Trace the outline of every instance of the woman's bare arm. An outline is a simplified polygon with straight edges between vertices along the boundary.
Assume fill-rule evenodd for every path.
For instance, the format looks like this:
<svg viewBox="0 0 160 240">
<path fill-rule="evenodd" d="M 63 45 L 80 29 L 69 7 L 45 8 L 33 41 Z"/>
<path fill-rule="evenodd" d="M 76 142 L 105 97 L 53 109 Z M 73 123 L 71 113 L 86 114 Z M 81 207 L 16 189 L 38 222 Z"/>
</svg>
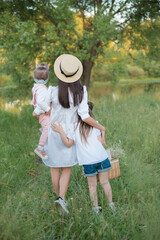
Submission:
<svg viewBox="0 0 160 240">
<path fill-rule="evenodd" d="M 98 140 L 102 143 L 100 144 L 104 144 L 102 142 L 102 136 L 100 135 L 97 136 Z"/>
<path fill-rule="evenodd" d="M 88 118 L 83 119 L 84 122 L 100 130 L 101 132 L 102 144 L 105 146 L 106 145 L 105 140 L 105 128 L 94 119 L 92 117 L 88 117 Z"/>
</svg>

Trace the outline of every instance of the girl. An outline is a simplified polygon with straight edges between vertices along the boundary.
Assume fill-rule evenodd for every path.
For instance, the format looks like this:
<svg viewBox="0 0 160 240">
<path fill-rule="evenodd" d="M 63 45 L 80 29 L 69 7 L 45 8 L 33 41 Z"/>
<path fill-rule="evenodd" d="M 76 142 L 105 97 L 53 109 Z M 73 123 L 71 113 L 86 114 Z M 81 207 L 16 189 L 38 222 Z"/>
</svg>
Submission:
<svg viewBox="0 0 160 240">
<path fill-rule="evenodd" d="M 84 173 L 87 178 L 89 187 L 90 197 L 93 204 L 93 210 L 97 213 L 102 210 L 98 205 L 97 192 L 96 187 L 97 189 L 97 174 L 100 182 L 104 190 L 107 200 L 108 198 L 110 208 L 114 211 L 114 204 L 112 201 L 112 192 L 110 184 L 108 180 L 108 175 L 107 171 L 112 168 L 106 151 L 101 143 L 102 141 L 101 135 L 99 130 L 93 127 L 82 121 L 81 117 L 79 115 L 78 120 L 78 124 L 75 131 L 75 134 L 71 133 L 67 137 L 61 125 L 52 124 L 52 129 L 60 134 L 62 140 L 67 147 L 71 147 L 74 143 L 73 138 L 74 138 L 76 145 L 76 149 L 79 165 L 83 165 Z M 89 112 L 90 116 L 93 116 L 92 112 L 93 104 L 90 102 L 88 102 L 89 108 Z"/>
<path fill-rule="evenodd" d="M 83 68 L 81 63 L 78 58 L 69 54 L 63 54 L 57 58 L 54 64 L 54 71 L 58 79 L 58 86 L 53 87 L 49 87 L 48 91 L 49 95 L 49 100 L 52 104 L 50 120 L 50 125 L 53 123 L 57 124 L 60 123 L 63 128 L 66 135 L 70 134 L 69 133 L 70 129 L 74 129 L 74 125 L 78 122 L 77 113 L 81 118 L 82 120 L 100 130 L 102 135 L 102 139 L 104 143 L 105 128 L 89 116 L 88 111 L 88 97 L 86 87 L 82 87 L 79 80 L 83 72 Z M 53 188 L 58 198 L 55 201 L 55 206 L 68 213 L 67 206 L 65 200 L 65 196 L 69 185 L 71 173 L 71 167 L 77 164 L 76 149 L 74 144 L 69 148 L 64 144 L 58 132 L 52 131 L 52 127 L 49 127 L 48 132 L 48 143 L 44 146 L 48 156 L 48 160 L 42 159 L 45 165 L 51 168 L 51 176 Z"/>
<path fill-rule="evenodd" d="M 33 88 L 32 89 L 33 96 L 32 103 L 34 107 L 34 109 L 33 116 L 36 117 L 36 115 L 40 115 L 38 119 L 39 119 L 39 123 L 41 124 L 42 129 L 42 133 L 40 138 L 38 147 L 33 151 L 40 157 L 46 160 L 49 159 L 44 150 L 44 146 L 47 140 L 48 136 L 48 127 L 50 120 L 49 113 L 50 115 L 50 103 L 48 100 L 48 90 L 46 86 L 44 85 L 48 82 L 49 72 L 49 68 L 47 64 L 43 63 L 39 65 L 38 65 L 36 69 L 34 71 L 33 75 L 35 83 Z"/>
</svg>

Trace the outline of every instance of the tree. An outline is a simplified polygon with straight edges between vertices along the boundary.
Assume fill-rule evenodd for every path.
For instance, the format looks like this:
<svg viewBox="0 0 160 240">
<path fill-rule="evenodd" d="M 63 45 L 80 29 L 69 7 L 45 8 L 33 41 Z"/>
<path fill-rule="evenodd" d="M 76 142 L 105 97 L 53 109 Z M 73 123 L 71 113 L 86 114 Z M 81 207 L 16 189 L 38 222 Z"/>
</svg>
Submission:
<svg viewBox="0 0 160 240">
<path fill-rule="evenodd" d="M 83 83 L 89 86 L 91 71 L 94 64 L 99 55 L 102 55 L 106 46 L 108 45 L 109 41 L 113 41 L 119 39 L 129 23 L 133 29 L 140 25 L 142 21 L 150 19 L 156 19 L 159 13 L 160 7 L 160 1 L 158 0 L 100 0 L 42 0 L 34 1 L 36 0 L 1 0 L 1 5 L 0 9 L 1 13 L 1 39 L 0 44 L 3 50 L 3 56 L 6 56 L 6 63 L 8 62 L 10 67 L 10 71 L 12 71 L 20 76 L 22 72 L 28 73 L 33 67 L 33 62 L 36 56 L 53 65 L 55 58 L 62 53 L 70 53 L 75 55 L 80 58 L 84 65 Z M 25 82 L 26 76 L 24 78 L 23 84 Z M 79 20 L 80 24 L 76 24 Z M 12 48 L 14 44 L 16 47 Z"/>
<path fill-rule="evenodd" d="M 126 29 L 124 32 L 124 36 L 128 39 L 129 39 L 131 43 L 130 46 L 131 49 L 143 50 L 147 58 L 148 58 L 151 60 L 159 61 L 160 59 L 160 35 L 159 37 L 160 29 L 160 18 L 156 18 L 158 19 L 150 20 L 146 20 L 146 21 L 141 23 L 136 29 L 131 27 Z"/>
</svg>

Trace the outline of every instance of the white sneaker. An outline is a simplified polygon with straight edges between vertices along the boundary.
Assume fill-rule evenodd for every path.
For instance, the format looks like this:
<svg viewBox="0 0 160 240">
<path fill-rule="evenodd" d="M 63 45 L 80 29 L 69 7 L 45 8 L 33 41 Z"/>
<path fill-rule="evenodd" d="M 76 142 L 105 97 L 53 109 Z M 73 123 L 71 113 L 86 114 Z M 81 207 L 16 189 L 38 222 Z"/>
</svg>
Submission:
<svg viewBox="0 0 160 240">
<path fill-rule="evenodd" d="M 44 150 L 41 150 L 37 147 L 34 151 L 41 159 L 48 160 L 48 156 L 46 154 Z"/>
<path fill-rule="evenodd" d="M 60 212 L 62 209 L 65 213 L 69 214 L 69 212 L 67 208 L 67 203 L 60 197 L 58 197 L 55 201 L 55 205 L 58 210 L 59 208 Z"/>
<path fill-rule="evenodd" d="M 109 206 L 112 211 L 115 211 L 115 206 L 113 202 L 112 202 L 108 204 L 110 205 Z"/>
<path fill-rule="evenodd" d="M 101 212 L 102 212 L 102 208 L 99 206 L 95 207 L 92 208 L 95 213 L 98 214 Z"/>
</svg>

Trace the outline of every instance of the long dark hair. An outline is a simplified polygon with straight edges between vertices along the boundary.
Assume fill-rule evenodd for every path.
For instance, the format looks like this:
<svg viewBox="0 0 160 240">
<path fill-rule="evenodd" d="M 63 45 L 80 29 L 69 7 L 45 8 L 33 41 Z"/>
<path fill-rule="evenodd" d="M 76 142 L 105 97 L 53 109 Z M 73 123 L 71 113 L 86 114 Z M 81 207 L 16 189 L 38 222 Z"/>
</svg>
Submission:
<svg viewBox="0 0 160 240">
<path fill-rule="evenodd" d="M 93 129 L 93 127 L 84 122 L 78 114 L 79 133 L 80 131 L 81 141 L 85 143 L 85 144 L 87 143 L 87 139 L 91 130 Z M 94 106 L 94 104 L 90 101 L 88 101 L 89 110 L 89 114 L 91 117 L 95 117 L 94 116 L 92 112 L 92 110 Z"/>
<path fill-rule="evenodd" d="M 69 94 L 68 91 L 69 89 L 73 97 L 74 105 L 75 106 L 76 106 L 81 103 L 81 102 L 83 98 L 83 94 L 84 94 L 82 85 L 81 84 L 79 79 L 78 81 L 71 83 L 66 83 L 60 80 L 58 80 L 58 95 L 59 103 L 65 108 L 70 108 L 69 98 Z"/>
</svg>

